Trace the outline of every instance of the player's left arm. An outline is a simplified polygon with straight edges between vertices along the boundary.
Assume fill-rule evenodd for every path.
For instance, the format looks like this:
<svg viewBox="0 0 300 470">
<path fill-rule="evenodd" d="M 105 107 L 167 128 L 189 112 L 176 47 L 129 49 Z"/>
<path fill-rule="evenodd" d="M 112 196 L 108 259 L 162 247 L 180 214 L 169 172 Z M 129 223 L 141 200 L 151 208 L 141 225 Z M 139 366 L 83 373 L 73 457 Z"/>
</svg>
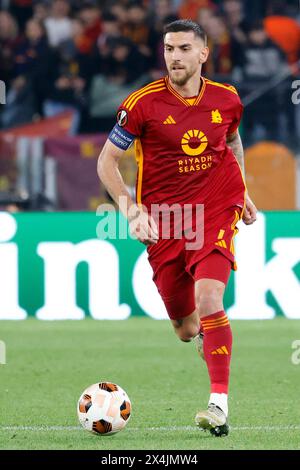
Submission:
<svg viewBox="0 0 300 470">
<path fill-rule="evenodd" d="M 226 141 L 227 145 L 231 148 L 240 166 L 244 179 L 245 180 L 244 152 L 242 143 L 240 135 L 237 129 L 233 134 L 228 135 Z M 249 196 L 246 190 L 246 200 L 245 207 L 243 215 L 243 220 L 246 225 L 250 225 L 256 221 L 257 213 L 257 209 Z"/>
</svg>

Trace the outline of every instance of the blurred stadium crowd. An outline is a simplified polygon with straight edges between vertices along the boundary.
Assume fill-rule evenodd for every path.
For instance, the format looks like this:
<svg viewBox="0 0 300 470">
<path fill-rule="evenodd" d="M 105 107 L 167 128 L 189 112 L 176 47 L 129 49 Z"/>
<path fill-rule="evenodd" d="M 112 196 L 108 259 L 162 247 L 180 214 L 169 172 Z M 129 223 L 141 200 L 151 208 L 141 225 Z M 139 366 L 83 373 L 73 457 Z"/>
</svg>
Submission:
<svg viewBox="0 0 300 470">
<path fill-rule="evenodd" d="M 203 73 L 213 80 L 235 84 L 246 104 L 246 110 L 243 121 L 243 137 L 248 145 L 262 138 L 286 143 L 291 148 L 295 147 L 300 136 L 300 125 L 299 106 L 294 106 L 291 99 L 292 82 L 299 77 L 300 25 L 299 0 L 279 1 L 247 0 L 142 0 L 138 1 L 124 0 L 109 1 L 51 0 L 1 0 L 0 5 L 0 79 L 5 82 L 7 89 L 6 105 L 0 108 L 0 129 L 7 129 L 70 109 L 74 111 L 71 131 L 73 134 L 103 132 L 109 131 L 115 120 L 115 111 L 122 100 L 133 90 L 165 74 L 163 57 L 162 32 L 164 24 L 179 18 L 190 18 L 199 22 L 207 32 L 209 37 L 210 56 Z"/>
<path fill-rule="evenodd" d="M 297 0 L 28 0 L 0 0 L 0 80 L 6 84 L 6 103 L 0 105 L 0 210 L 94 210 L 103 202 L 112 201 L 96 176 L 95 163 L 107 135 L 114 124 L 117 107 L 131 92 L 166 74 L 164 63 L 162 34 L 164 25 L 178 18 L 188 18 L 198 21 L 208 33 L 210 54 L 202 74 L 213 80 L 235 85 L 240 93 L 245 109 L 240 129 L 246 151 L 247 186 L 258 207 L 263 210 L 291 210 L 300 208 L 300 71 L 299 63 L 300 43 L 300 8 Z M 132 147 L 120 164 L 120 171 L 129 190 L 134 197 L 136 172 L 135 154 Z"/>
</svg>

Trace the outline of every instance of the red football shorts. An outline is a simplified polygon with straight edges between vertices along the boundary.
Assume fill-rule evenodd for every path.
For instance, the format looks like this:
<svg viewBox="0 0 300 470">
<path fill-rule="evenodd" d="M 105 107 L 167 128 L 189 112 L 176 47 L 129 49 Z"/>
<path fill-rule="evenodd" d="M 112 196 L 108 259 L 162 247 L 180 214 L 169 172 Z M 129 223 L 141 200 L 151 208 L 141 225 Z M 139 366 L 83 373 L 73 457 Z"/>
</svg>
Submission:
<svg viewBox="0 0 300 470">
<path fill-rule="evenodd" d="M 179 319 L 190 315 L 195 309 L 194 285 L 197 280 L 205 278 L 214 279 L 222 282 L 226 285 L 228 281 L 231 269 L 236 269 L 234 257 L 234 249 L 233 238 L 238 231 L 236 224 L 240 219 L 242 208 L 234 207 L 222 212 L 218 219 L 208 220 L 204 226 L 204 243 L 202 248 L 193 250 L 186 250 L 186 237 L 179 239 L 160 239 L 157 244 L 148 247 L 148 259 L 153 270 L 153 279 L 166 307 L 170 319 Z"/>
</svg>

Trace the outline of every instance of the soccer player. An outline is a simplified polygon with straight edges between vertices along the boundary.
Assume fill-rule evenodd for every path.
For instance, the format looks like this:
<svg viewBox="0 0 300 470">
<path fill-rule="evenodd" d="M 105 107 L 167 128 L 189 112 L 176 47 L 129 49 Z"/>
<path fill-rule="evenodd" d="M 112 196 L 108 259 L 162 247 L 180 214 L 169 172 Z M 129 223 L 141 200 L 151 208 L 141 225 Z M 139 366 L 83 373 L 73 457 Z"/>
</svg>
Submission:
<svg viewBox="0 0 300 470">
<path fill-rule="evenodd" d="M 232 334 L 230 324 L 223 307 L 223 295 L 231 270 L 235 268 L 233 237 L 237 231 L 236 224 L 242 218 L 245 224 L 252 224 L 256 219 L 256 208 L 247 193 L 243 178 L 244 170 L 243 148 L 238 130 L 242 112 L 242 105 L 236 90 L 233 86 L 217 83 L 201 76 L 201 69 L 209 54 L 206 35 L 199 25 L 189 20 L 179 20 L 166 25 L 164 33 L 164 54 L 168 75 L 132 93 L 121 105 L 117 114 L 117 122 L 104 146 L 98 161 L 98 173 L 101 180 L 128 220 L 136 237 L 147 246 L 148 258 L 153 270 L 153 279 L 163 300 L 176 333 L 182 341 L 188 342 L 195 338 L 198 351 L 206 363 L 211 384 L 208 408 L 197 413 L 195 420 L 199 427 L 217 436 L 228 434 L 228 389 L 232 342 Z M 160 222 L 164 217 L 163 210 L 158 219 L 150 212 L 153 205 L 184 207 L 188 204 L 194 208 L 201 203 L 204 207 L 204 225 L 195 224 L 197 218 L 194 210 L 188 222 L 193 233 L 204 232 L 204 242 L 189 248 L 187 242 L 190 236 L 183 233 L 180 238 L 174 229 L 170 237 L 164 237 Z M 135 203 L 130 197 L 118 169 L 118 161 L 125 151 L 134 141 L 138 166 Z"/>
</svg>

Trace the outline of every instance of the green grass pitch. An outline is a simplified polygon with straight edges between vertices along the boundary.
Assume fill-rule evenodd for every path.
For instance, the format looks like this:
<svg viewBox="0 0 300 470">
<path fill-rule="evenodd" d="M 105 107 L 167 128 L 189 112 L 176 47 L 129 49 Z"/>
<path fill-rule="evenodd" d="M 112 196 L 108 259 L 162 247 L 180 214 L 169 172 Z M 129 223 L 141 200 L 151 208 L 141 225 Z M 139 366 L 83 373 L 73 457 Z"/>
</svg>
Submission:
<svg viewBox="0 0 300 470">
<path fill-rule="evenodd" d="M 0 339 L 6 343 L 8 362 L 0 367 L 0 449 L 83 449 L 114 450 L 145 449 L 149 450 L 170 449 L 300 449 L 300 411 L 299 402 L 300 366 L 292 363 L 292 342 L 300 337 L 300 322 L 279 318 L 269 321 L 232 321 L 234 344 L 229 405 L 231 431 L 229 437 L 217 438 L 200 431 L 193 425 L 196 411 L 207 406 L 209 388 L 206 366 L 196 353 L 194 343 L 184 344 L 177 339 L 168 321 L 156 321 L 146 318 L 133 318 L 122 322 L 85 320 L 81 321 L 44 322 L 32 319 L 21 322 L 0 322 Z M 88 385 L 105 380 L 115 382 L 125 389 L 131 398 L 133 409 L 131 420 L 125 430 L 116 435 L 103 437 L 91 434 L 80 428 L 77 420 L 76 406 L 79 396 Z"/>
</svg>

